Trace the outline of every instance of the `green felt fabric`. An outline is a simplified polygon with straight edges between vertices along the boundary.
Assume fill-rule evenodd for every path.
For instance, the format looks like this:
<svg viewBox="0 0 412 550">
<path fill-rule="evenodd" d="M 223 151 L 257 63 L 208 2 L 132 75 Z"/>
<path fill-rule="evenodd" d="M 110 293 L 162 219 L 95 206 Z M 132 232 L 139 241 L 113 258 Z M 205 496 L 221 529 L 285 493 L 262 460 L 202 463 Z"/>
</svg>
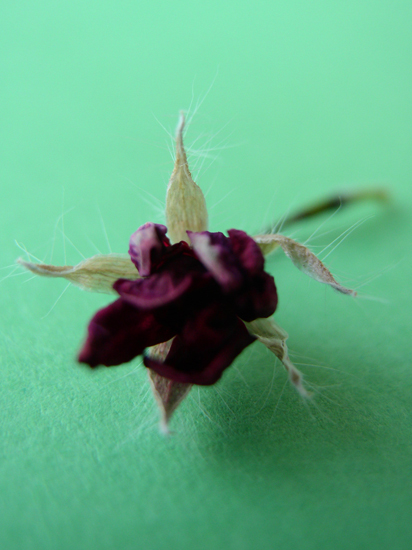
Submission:
<svg viewBox="0 0 412 550">
<path fill-rule="evenodd" d="M 1 3 L 0 167 L 0 275 L 0 546 L 6 550 L 162 549 L 411 549 L 412 420 L 411 312 L 412 102 L 411 1 L 271 1 L 145 2 L 37 0 Z M 325 260 L 342 283 L 360 290 L 356 300 L 338 294 L 301 274 L 280 254 L 266 264 L 276 278 L 280 299 L 276 320 L 290 333 L 291 356 L 303 371 L 315 398 L 305 403 L 287 383 L 284 371 L 258 343 L 248 348 L 214 388 L 195 388 L 173 418 L 171 438 L 161 436 L 145 370 L 138 360 L 118 368 L 91 371 L 75 362 L 89 317 L 111 297 L 85 293 L 59 280 L 35 279 L 12 266 L 23 253 L 14 241 L 42 260 L 75 263 L 99 250 L 126 252 L 129 235 L 145 221 L 161 221 L 166 184 L 172 168 L 167 131 L 174 132 L 178 110 L 199 107 L 186 136 L 194 176 L 206 193 L 212 230 L 239 228 L 253 232 L 290 211 L 339 189 L 384 184 L 393 196 L 387 205 L 367 203 L 288 228 L 288 234 L 304 242 L 317 229 L 309 244 L 324 257 L 336 244 L 321 252 L 354 223 L 364 221 Z"/>
</svg>

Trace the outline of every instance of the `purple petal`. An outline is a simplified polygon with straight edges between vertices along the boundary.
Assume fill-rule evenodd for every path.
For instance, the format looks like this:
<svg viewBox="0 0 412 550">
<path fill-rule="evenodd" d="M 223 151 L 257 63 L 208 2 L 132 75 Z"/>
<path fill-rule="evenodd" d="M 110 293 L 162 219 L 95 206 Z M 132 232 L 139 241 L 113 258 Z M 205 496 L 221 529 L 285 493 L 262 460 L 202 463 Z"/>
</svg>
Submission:
<svg viewBox="0 0 412 550">
<path fill-rule="evenodd" d="M 160 261 L 164 252 L 165 247 L 170 246 L 170 240 L 166 237 L 167 227 L 162 225 L 149 222 L 139 228 L 131 237 L 129 243 L 129 254 L 132 260 L 139 272 L 140 276 L 145 277 L 150 275 Z"/>
<path fill-rule="evenodd" d="M 268 317 L 274 313 L 276 309 L 278 300 L 274 278 L 265 272 L 262 272 L 261 274 L 251 278 L 245 288 L 234 297 L 235 306 L 237 315 L 242 319 L 249 322 L 258 318 L 264 318 Z"/>
<path fill-rule="evenodd" d="M 234 229 L 228 230 L 231 246 L 235 255 L 245 271 L 251 276 L 256 275 L 262 272 L 264 267 L 264 257 L 257 243 L 243 231 Z"/>
<path fill-rule="evenodd" d="M 204 268 L 196 258 L 184 255 L 180 255 L 165 263 L 159 271 L 153 274 L 148 278 L 131 281 L 124 279 L 120 279 L 114 283 L 113 287 L 119 294 L 122 298 L 135 307 L 146 310 L 165 306 L 175 301 L 186 293 L 192 288 L 199 285 L 199 280 L 205 273 Z"/>
<path fill-rule="evenodd" d="M 206 268 L 213 276 L 221 286 L 225 292 L 232 292 L 238 289 L 242 284 L 243 280 L 243 276 L 239 268 L 239 263 L 236 256 L 233 252 L 229 239 L 219 232 L 211 233 L 207 231 L 195 233 L 188 231 L 188 235 L 191 241 L 195 254 Z"/>
<path fill-rule="evenodd" d="M 127 362 L 143 352 L 145 348 L 168 340 L 174 336 L 175 332 L 159 323 L 151 312 L 141 311 L 130 305 L 120 298 L 113 303 L 97 312 L 89 324 L 87 338 L 78 358 L 79 362 L 86 363 L 93 367 L 99 365 L 112 366 Z"/>
<path fill-rule="evenodd" d="M 175 337 L 168 355 L 164 363 L 159 362 L 148 357 L 144 357 L 144 364 L 162 376 L 177 382 L 204 385 L 214 384 L 221 376 L 223 372 L 233 361 L 242 350 L 253 342 L 256 338 L 250 335 L 243 322 L 239 320 L 233 312 L 229 312 L 225 304 L 214 304 L 197 313 L 196 317 L 189 319 L 181 333 Z"/>
<path fill-rule="evenodd" d="M 140 309 L 147 310 L 164 306 L 176 300 L 184 294 L 189 288 L 192 282 L 192 278 L 190 274 L 179 280 L 175 280 L 172 273 L 164 272 L 152 275 L 148 278 L 135 281 L 120 279 L 115 282 L 113 286 L 122 298 L 130 304 Z"/>
</svg>

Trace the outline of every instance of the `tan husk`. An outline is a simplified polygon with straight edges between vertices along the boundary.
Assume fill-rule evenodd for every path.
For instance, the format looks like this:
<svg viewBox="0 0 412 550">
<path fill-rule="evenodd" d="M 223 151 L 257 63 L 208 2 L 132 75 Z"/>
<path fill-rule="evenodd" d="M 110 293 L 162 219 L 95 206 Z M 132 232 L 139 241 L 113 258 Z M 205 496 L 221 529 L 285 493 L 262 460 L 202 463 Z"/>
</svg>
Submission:
<svg viewBox="0 0 412 550">
<path fill-rule="evenodd" d="M 291 382 L 295 387 L 302 397 L 306 397 L 310 396 L 303 384 L 303 375 L 293 364 L 290 360 L 288 354 L 288 350 L 286 342 L 288 335 L 284 330 L 271 319 L 259 319 L 244 323 L 251 334 L 257 337 L 259 341 L 263 344 L 280 360 L 287 371 Z"/>
<path fill-rule="evenodd" d="M 186 231 L 190 231 L 197 232 L 206 230 L 208 226 L 208 218 L 205 199 L 201 190 L 192 179 L 188 165 L 186 153 L 183 144 L 183 130 L 185 122 L 183 113 L 181 113 L 176 135 L 176 158 L 173 172 L 169 182 L 166 197 L 166 224 L 168 228 L 168 235 L 173 243 L 184 241 L 189 242 Z"/>
<path fill-rule="evenodd" d="M 160 426 L 163 433 L 169 434 L 168 424 L 173 413 L 190 391 L 192 384 L 176 382 L 161 376 L 149 368 L 149 378 L 154 396 L 158 404 L 161 416 L 160 422 Z M 163 362 L 166 358 L 171 346 L 173 339 L 150 348 L 149 354 L 152 358 Z"/>
<path fill-rule="evenodd" d="M 265 256 L 280 246 L 296 267 L 317 281 L 329 285 L 336 290 L 344 294 L 355 296 L 357 295 L 356 291 L 344 287 L 337 282 L 331 273 L 321 261 L 305 246 L 291 239 L 280 234 L 267 234 L 263 235 L 258 235 L 253 237 L 258 244 Z"/>
<path fill-rule="evenodd" d="M 18 263 L 30 271 L 38 275 L 47 277 L 64 278 L 80 288 L 86 290 L 94 292 L 113 293 L 113 284 L 117 279 L 122 278 L 134 280 L 140 277 L 135 265 L 131 261 L 129 255 L 117 254 L 109 254 L 107 255 L 97 255 L 87 259 L 74 266 L 56 266 L 44 264 L 38 264 L 25 261 L 19 257 Z"/>
</svg>

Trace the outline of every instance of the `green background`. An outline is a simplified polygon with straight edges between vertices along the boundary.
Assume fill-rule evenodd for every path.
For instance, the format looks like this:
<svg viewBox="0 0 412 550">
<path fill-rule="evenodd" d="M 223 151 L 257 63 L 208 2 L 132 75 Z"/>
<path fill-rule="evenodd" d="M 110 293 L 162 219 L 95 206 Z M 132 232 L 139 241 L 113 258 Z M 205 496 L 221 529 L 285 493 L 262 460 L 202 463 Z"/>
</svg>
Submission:
<svg viewBox="0 0 412 550">
<path fill-rule="evenodd" d="M 0 135 L 0 279 L 0 535 L 4 549 L 221 549 L 410 548 L 412 544 L 411 444 L 412 372 L 410 359 L 412 163 L 412 5 L 410 0 L 285 1 L 50 1 L 1 2 Z M 268 262 L 268 270 L 275 275 L 280 298 L 276 319 L 288 332 L 292 358 L 301 366 L 315 399 L 306 404 L 287 383 L 283 370 L 258 343 L 247 349 L 215 387 L 194 389 L 172 420 L 173 437 L 165 438 L 158 432 L 157 413 L 145 372 L 138 360 L 118 368 L 90 371 L 74 362 L 90 316 L 111 297 L 84 293 L 60 280 L 33 279 L 12 266 L 21 252 L 14 240 L 44 261 L 75 263 L 99 250 L 126 252 L 130 234 L 146 220 L 159 221 L 171 164 L 169 131 L 173 133 L 179 110 L 193 108 L 203 100 L 185 137 L 197 181 L 206 192 L 212 231 L 237 227 L 253 233 L 285 213 L 338 189 L 384 184 L 392 193 L 390 204 L 364 204 L 288 229 L 287 234 L 304 241 L 317 229 L 309 243 L 319 252 L 355 223 L 363 221 L 326 260 L 340 281 L 359 290 L 358 300 L 342 296 L 304 276 L 279 254 Z"/>
</svg>

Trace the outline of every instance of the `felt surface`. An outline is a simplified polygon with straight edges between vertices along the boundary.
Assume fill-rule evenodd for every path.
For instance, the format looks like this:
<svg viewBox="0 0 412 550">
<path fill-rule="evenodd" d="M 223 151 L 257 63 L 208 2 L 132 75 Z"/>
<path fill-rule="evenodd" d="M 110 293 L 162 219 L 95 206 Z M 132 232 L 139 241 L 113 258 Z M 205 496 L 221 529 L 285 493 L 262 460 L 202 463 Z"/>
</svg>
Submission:
<svg viewBox="0 0 412 550">
<path fill-rule="evenodd" d="M 412 377 L 410 331 L 411 291 L 412 60 L 411 5 L 410 1 L 284 2 L 178 2 L 49 1 L 3 3 L 0 27 L 1 56 L 0 345 L 0 536 L 6 549 L 221 549 L 410 548 L 412 544 L 411 510 L 411 439 Z M 280 298 L 276 319 L 289 333 L 291 356 L 300 366 L 315 397 L 306 404 L 287 383 L 284 371 L 258 343 L 248 348 L 215 387 L 194 389 L 172 419 L 173 437 L 165 438 L 158 432 L 156 407 L 140 360 L 121 367 L 91 371 L 74 361 L 89 317 L 111 297 L 84 293 L 60 280 L 34 279 L 12 266 L 20 252 L 13 240 L 44 261 L 75 263 L 99 250 L 126 252 L 130 234 L 145 221 L 161 221 L 165 189 L 172 167 L 167 134 L 156 120 L 173 133 L 179 111 L 202 102 L 187 133 L 194 176 L 206 193 L 212 231 L 236 227 L 253 232 L 286 213 L 337 190 L 383 183 L 393 195 L 390 204 L 363 204 L 290 228 L 287 233 L 304 242 L 317 229 L 309 244 L 324 257 L 338 242 L 321 251 L 355 223 L 364 220 L 325 260 L 342 283 L 360 289 L 357 300 L 342 296 L 304 276 L 279 254 L 267 262 L 268 270 L 275 275 Z"/>
</svg>

